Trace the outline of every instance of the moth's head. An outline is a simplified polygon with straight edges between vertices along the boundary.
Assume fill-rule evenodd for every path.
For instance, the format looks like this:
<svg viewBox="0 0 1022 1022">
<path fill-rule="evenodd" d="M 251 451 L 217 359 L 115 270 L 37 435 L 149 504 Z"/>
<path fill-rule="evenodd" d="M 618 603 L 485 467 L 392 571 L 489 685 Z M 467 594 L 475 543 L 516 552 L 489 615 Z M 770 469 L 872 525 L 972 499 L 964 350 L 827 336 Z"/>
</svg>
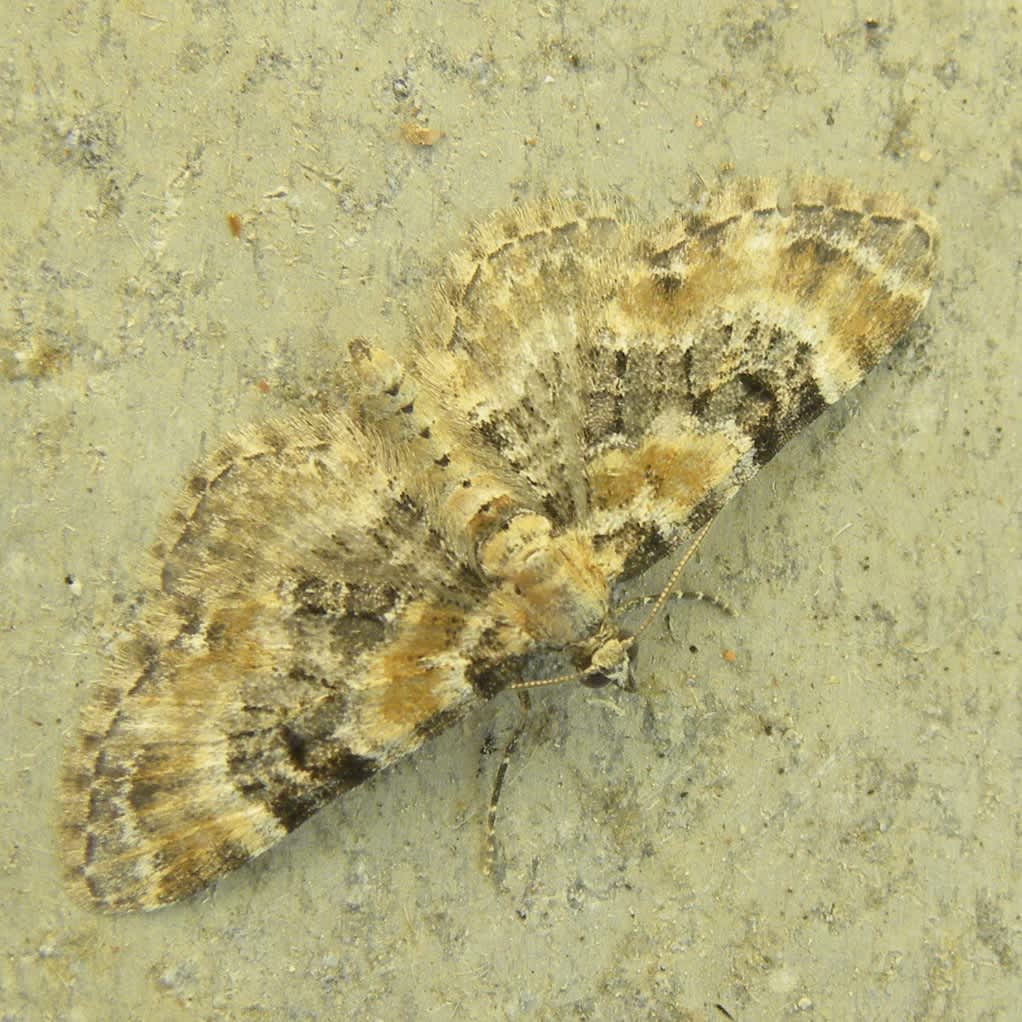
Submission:
<svg viewBox="0 0 1022 1022">
<path fill-rule="evenodd" d="M 634 691 L 637 687 L 633 671 L 637 647 L 632 636 L 616 636 L 605 641 L 597 648 L 590 661 L 589 667 L 581 674 L 580 683 L 589 688 L 603 688 L 613 684 L 627 691 Z"/>
</svg>

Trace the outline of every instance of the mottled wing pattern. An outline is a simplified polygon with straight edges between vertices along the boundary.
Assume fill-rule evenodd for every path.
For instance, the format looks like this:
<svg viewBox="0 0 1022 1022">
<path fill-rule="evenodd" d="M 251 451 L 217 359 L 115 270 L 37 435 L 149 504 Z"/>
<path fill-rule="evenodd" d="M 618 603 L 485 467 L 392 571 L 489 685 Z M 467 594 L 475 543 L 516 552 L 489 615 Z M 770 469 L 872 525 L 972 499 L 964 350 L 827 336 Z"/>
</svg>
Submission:
<svg viewBox="0 0 1022 1022">
<path fill-rule="evenodd" d="M 586 463 L 592 501 L 592 530 L 627 578 L 692 536 L 786 441 L 856 384 L 887 353 L 924 308 L 932 285 L 936 248 L 933 222 L 897 197 L 866 196 L 847 185 L 808 181 L 797 188 L 784 208 L 779 208 L 776 185 L 747 180 L 715 196 L 702 211 L 652 236 L 609 306 L 600 367 L 591 392 L 601 412 L 587 421 Z M 600 397 L 613 392 L 613 404 Z"/>
<path fill-rule="evenodd" d="M 478 227 L 468 247 L 454 258 L 428 328 L 421 335 L 412 371 L 440 407 L 455 409 L 459 429 L 469 442 L 485 446 L 528 487 L 534 504 L 561 529 L 586 521 L 591 501 L 585 472 L 587 438 L 585 424 L 593 412 L 594 391 L 607 305 L 635 249 L 635 229 L 620 209 L 607 201 L 581 201 L 531 204 L 494 217 Z"/>
<path fill-rule="evenodd" d="M 155 552 L 155 576 L 138 617 L 83 719 L 80 743 L 69 762 L 65 784 L 65 847 L 72 887 L 88 899 L 110 909 L 151 908 L 192 893 L 266 848 L 332 798 L 411 749 L 477 701 L 457 652 L 467 620 L 482 598 L 481 584 L 429 540 L 421 510 L 403 491 L 384 450 L 342 417 L 307 417 L 254 427 L 237 435 L 196 470 Z"/>
<path fill-rule="evenodd" d="M 444 327 L 424 342 L 417 373 L 434 388 L 438 405 L 464 406 L 468 429 L 531 483 L 539 506 L 562 527 L 581 524 L 592 534 L 608 576 L 629 579 L 678 545 L 684 545 L 789 438 L 858 382 L 886 354 L 922 310 L 930 292 L 937 250 L 932 220 L 894 196 L 864 195 L 845 183 L 803 181 L 782 207 L 775 183 L 748 179 L 711 196 L 700 209 L 657 231 L 644 228 L 608 204 L 558 203 L 526 208 L 486 223 L 454 266 L 438 320 Z"/>
</svg>

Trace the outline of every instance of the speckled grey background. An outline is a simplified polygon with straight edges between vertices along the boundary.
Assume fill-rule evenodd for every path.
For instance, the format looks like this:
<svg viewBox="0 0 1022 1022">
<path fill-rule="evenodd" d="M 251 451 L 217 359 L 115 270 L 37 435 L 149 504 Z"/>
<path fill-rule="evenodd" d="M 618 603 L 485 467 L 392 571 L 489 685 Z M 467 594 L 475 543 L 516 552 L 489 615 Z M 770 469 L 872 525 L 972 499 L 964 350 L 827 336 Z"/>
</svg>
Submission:
<svg viewBox="0 0 1022 1022">
<path fill-rule="evenodd" d="M 528 3 L 499 18 L 476 4 L 46 2 L 8 5 L 0 48 L 0 580 L 2 768 L 0 1019 L 304 1019 L 1011 1020 L 1022 1002 L 1019 641 L 1019 298 L 1022 195 L 1022 35 L 1017 7 L 998 3 L 765 4 L 704 0 L 696 15 L 664 15 L 664 4 Z M 942 275 L 924 322 L 867 384 L 795 441 L 721 517 L 687 579 L 740 605 L 739 619 L 683 604 L 643 640 L 638 694 L 562 688 L 538 694 L 500 806 L 501 882 L 483 876 L 484 815 L 501 744 L 519 719 L 516 699 L 505 698 L 322 814 L 281 846 L 192 902 L 145 917 L 104 918 L 72 906 L 61 888 L 54 840 L 59 757 L 132 585 L 140 553 L 188 465 L 234 425 L 332 400 L 332 367 L 354 334 L 398 344 L 442 259 L 476 217 L 517 200 L 582 184 L 622 194 L 644 213 L 663 216 L 711 183 L 739 174 L 790 176 L 807 169 L 905 193 L 943 225 Z M 401 136 L 410 121 L 446 132 L 433 147 L 416 147 Z"/>
</svg>

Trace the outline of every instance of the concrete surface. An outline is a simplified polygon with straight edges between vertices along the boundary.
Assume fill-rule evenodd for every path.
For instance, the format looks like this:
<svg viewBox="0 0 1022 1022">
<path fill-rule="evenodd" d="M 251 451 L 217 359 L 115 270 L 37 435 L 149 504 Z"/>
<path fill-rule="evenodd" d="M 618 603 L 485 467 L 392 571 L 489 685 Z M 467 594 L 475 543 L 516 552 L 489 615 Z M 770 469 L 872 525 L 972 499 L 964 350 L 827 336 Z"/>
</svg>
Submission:
<svg viewBox="0 0 1022 1022">
<path fill-rule="evenodd" d="M 528 3 L 501 17 L 476 4 L 44 2 L 9 6 L 0 51 L 0 564 L 2 790 L 0 1019 L 377 1020 L 1015 1020 L 1022 1004 L 1019 639 L 1019 299 L 1022 196 L 1022 34 L 1017 6 L 914 0 L 889 5 L 705 2 L 669 16 L 663 4 Z M 72 906 L 61 886 L 54 840 L 60 755 L 134 581 L 139 556 L 189 464 L 232 426 L 330 400 L 339 350 L 355 334 L 398 343 L 440 263 L 476 216 L 537 194 L 583 184 L 625 195 L 641 212 L 663 216 L 708 184 L 739 174 L 795 175 L 806 169 L 908 194 L 943 225 L 942 275 L 923 324 L 865 386 L 795 441 L 721 517 L 687 579 L 741 606 L 735 621 L 704 605 L 679 606 L 644 638 L 638 694 L 565 688 L 538 693 L 500 805 L 501 880 L 482 874 L 485 811 L 501 745 L 519 718 L 516 699 L 506 698 L 332 807 L 275 850 L 196 900 L 152 915 L 107 919 Z M 407 123 L 445 132 L 431 147 L 407 140 Z"/>
</svg>

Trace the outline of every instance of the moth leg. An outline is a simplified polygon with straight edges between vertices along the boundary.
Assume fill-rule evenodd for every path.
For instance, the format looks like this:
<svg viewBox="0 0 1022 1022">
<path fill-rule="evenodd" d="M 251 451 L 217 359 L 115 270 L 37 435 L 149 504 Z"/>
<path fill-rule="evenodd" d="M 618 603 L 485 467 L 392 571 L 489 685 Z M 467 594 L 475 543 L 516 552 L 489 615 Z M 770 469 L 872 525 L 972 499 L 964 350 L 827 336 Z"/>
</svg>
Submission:
<svg viewBox="0 0 1022 1022">
<path fill-rule="evenodd" d="M 709 603 L 730 616 L 737 616 L 737 611 L 721 598 L 699 591 L 675 591 L 668 596 L 668 600 L 688 600 Z M 658 594 L 654 594 L 631 599 L 622 604 L 620 608 L 621 613 L 627 612 L 637 606 L 645 606 L 659 598 Z"/>
<path fill-rule="evenodd" d="M 672 594 L 671 599 L 685 599 L 710 604 L 729 616 L 738 617 L 738 612 L 723 600 L 713 595 L 704 593 L 700 591 L 683 591 Z M 674 622 L 674 616 L 670 613 L 666 613 L 666 619 L 667 631 L 672 639 L 677 640 L 678 636 L 675 631 Z"/>
<path fill-rule="evenodd" d="M 715 607 L 731 617 L 737 617 L 738 613 L 725 601 L 711 594 L 707 594 L 700 591 L 683 591 L 672 594 L 671 599 L 684 599 L 707 603 Z M 674 618 L 669 612 L 666 616 L 667 629 L 672 639 L 677 639 L 674 629 Z"/>
<path fill-rule="evenodd" d="M 497 848 L 495 828 L 498 804 L 510 762 L 518 743 L 525 731 L 527 715 L 530 708 L 529 692 L 522 690 L 518 693 L 523 715 L 521 722 L 516 726 L 504 748 L 504 752 L 496 773 L 487 813 L 486 840 L 486 853 L 484 865 L 484 875 L 490 876 L 494 874 L 497 855 Z"/>
<path fill-rule="evenodd" d="M 679 600 L 684 599 L 688 600 L 708 603 L 716 607 L 729 616 L 736 617 L 738 612 L 722 599 L 714 595 L 705 593 L 701 591 L 680 591 L 672 594 L 670 598 Z"/>
</svg>

